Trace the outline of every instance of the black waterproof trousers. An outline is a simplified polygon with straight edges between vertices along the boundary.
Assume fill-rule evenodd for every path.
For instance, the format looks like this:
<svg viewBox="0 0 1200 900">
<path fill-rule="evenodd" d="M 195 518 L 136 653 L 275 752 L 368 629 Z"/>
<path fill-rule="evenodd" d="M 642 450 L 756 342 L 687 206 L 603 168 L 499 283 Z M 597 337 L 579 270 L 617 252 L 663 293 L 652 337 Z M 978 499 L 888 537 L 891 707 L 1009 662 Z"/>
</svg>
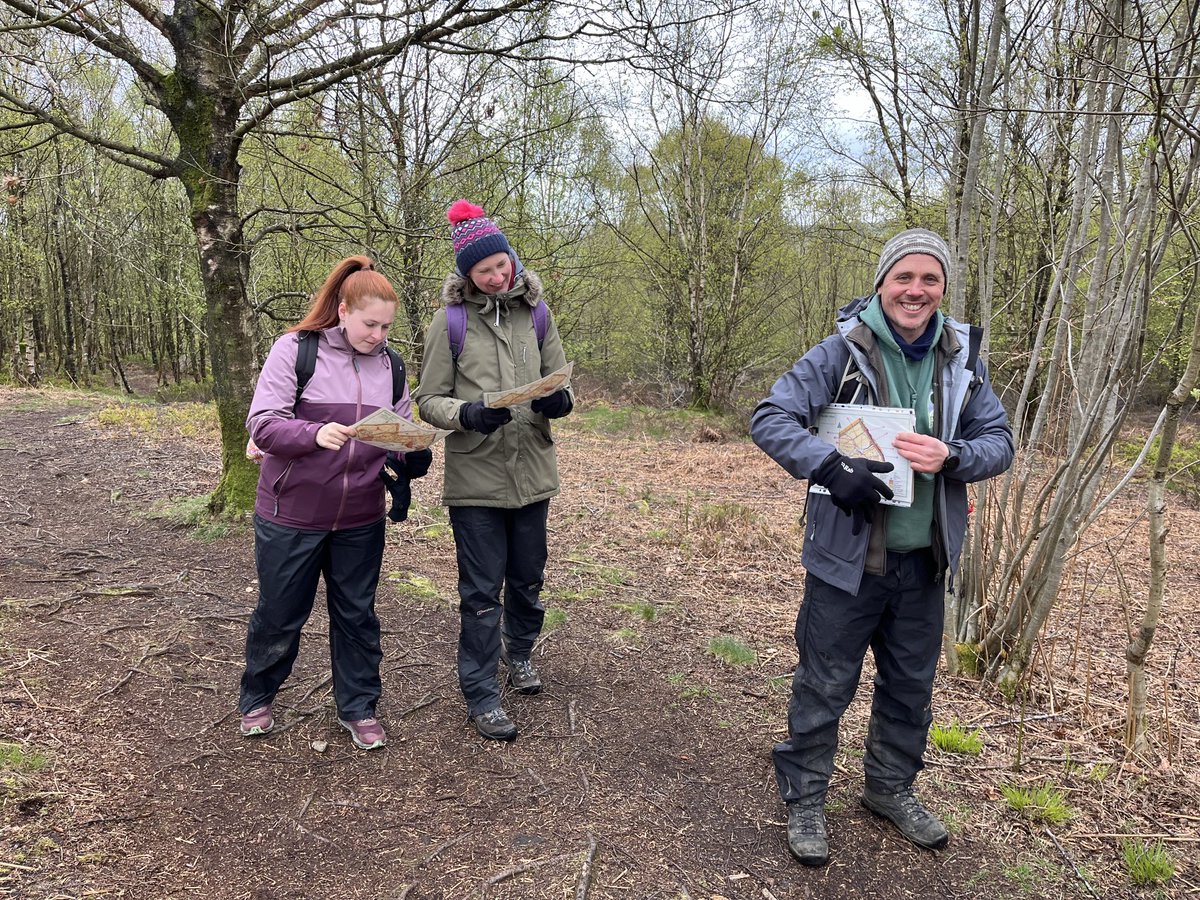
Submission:
<svg viewBox="0 0 1200 900">
<path fill-rule="evenodd" d="M 823 802 L 834 766 L 839 720 L 856 693 L 867 647 L 875 654 L 876 674 L 864 762 L 865 780 L 872 791 L 894 793 L 911 786 L 923 764 L 923 755 L 932 718 L 931 703 L 933 681 L 940 653 L 944 612 L 944 583 L 930 549 L 888 554 L 887 573 L 881 576 L 864 575 L 857 597 L 808 574 L 795 632 L 799 656 L 789 704 L 789 738 L 773 748 L 778 787 L 784 802 Z"/>
<path fill-rule="evenodd" d="M 242 677 L 239 710 L 243 714 L 270 702 L 292 670 L 298 652 L 302 629 L 312 612 L 319 578 L 324 575 L 329 617 L 329 638 L 335 701 L 339 718 L 350 721 L 373 717 L 381 691 L 380 666 L 382 658 L 380 624 L 374 609 L 385 538 L 385 520 L 357 528 L 337 531 L 307 531 L 277 525 L 255 515 L 255 552 L 259 585 L 259 602 L 249 622 L 246 646 L 246 667 Z"/>
<path fill-rule="evenodd" d="M 512 659 L 527 659 L 541 630 L 545 611 L 540 599 L 547 556 L 547 524 L 549 499 L 514 509 L 472 506 L 450 506 L 449 514 L 455 538 L 459 578 L 461 624 L 457 658 L 459 681 L 471 717 L 500 706 L 500 691 L 497 677 L 501 632 Z"/>
</svg>

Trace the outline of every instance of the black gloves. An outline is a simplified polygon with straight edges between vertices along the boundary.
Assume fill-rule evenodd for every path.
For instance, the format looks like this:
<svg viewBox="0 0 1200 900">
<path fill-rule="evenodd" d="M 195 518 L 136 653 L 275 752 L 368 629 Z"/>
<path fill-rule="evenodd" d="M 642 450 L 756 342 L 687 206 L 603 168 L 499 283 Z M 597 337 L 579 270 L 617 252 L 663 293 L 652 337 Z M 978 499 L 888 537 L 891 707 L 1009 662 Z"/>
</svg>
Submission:
<svg viewBox="0 0 1200 900">
<path fill-rule="evenodd" d="M 573 405 L 569 392 L 565 389 L 561 389 L 547 396 L 535 399 L 531 403 L 531 408 L 533 412 L 542 414 L 548 418 L 560 418 L 571 412 Z"/>
<path fill-rule="evenodd" d="M 895 496 L 890 487 L 872 473 L 886 473 L 894 470 L 893 464 L 860 458 L 849 458 L 835 451 L 827 457 L 812 474 L 811 481 L 828 489 L 835 506 L 853 518 L 852 535 L 859 535 L 864 523 L 873 521 L 873 511 L 882 497 L 890 500 Z"/>
<path fill-rule="evenodd" d="M 506 408 L 492 408 L 485 406 L 482 401 L 475 401 L 460 407 L 459 420 L 464 428 L 486 434 L 490 434 L 511 420 L 512 416 L 510 410 Z"/>
<path fill-rule="evenodd" d="M 417 479 L 426 475 L 433 459 L 433 452 L 429 449 L 406 451 L 403 457 L 404 470 L 409 479 Z M 395 462 L 392 467 L 396 467 Z"/>
<path fill-rule="evenodd" d="M 391 497 L 392 503 L 388 516 L 393 522 L 400 522 L 407 519 L 412 497 L 410 480 L 401 461 L 389 454 L 379 474 Z M 418 451 L 428 453 L 432 456 L 431 451 Z"/>
</svg>

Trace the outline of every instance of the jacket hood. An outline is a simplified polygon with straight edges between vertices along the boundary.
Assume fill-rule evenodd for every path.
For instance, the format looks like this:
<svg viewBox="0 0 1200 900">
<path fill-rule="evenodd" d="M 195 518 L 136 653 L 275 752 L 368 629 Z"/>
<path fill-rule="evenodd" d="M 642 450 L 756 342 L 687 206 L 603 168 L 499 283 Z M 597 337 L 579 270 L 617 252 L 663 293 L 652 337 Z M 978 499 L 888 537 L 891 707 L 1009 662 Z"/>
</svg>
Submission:
<svg viewBox="0 0 1200 900">
<path fill-rule="evenodd" d="M 479 304 L 485 304 L 488 296 L 479 292 L 468 277 L 452 273 L 443 282 L 441 297 L 444 306 L 460 304 L 470 301 Z M 513 255 L 516 274 L 514 285 L 523 280 L 527 288 L 521 298 L 531 307 L 535 307 L 543 298 L 543 287 L 539 277 L 534 273 L 524 268 L 517 257 Z"/>
</svg>

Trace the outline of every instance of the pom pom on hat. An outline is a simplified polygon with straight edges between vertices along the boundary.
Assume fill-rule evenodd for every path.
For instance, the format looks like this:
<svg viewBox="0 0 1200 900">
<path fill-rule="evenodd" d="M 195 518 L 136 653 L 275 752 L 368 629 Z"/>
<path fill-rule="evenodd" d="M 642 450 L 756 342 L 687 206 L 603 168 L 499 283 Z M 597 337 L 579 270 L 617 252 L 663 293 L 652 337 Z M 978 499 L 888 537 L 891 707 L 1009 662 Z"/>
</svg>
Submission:
<svg viewBox="0 0 1200 900">
<path fill-rule="evenodd" d="M 460 199 L 452 204 L 447 211 L 447 219 L 453 225 L 468 219 L 485 217 L 485 212 L 482 207 L 476 205 L 471 203 L 465 199 Z"/>
<path fill-rule="evenodd" d="M 479 261 L 498 252 L 511 253 L 508 241 L 500 230 L 486 215 L 482 208 L 464 199 L 460 199 L 452 204 L 447 211 L 447 218 L 451 225 L 451 237 L 458 274 L 466 276 Z"/>
</svg>

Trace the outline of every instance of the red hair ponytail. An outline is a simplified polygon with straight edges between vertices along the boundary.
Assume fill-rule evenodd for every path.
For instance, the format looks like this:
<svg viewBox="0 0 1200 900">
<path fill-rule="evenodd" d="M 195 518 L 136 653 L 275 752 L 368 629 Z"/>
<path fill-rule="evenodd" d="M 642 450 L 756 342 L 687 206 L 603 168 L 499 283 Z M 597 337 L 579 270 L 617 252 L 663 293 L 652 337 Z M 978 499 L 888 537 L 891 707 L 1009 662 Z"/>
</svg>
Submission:
<svg viewBox="0 0 1200 900">
<path fill-rule="evenodd" d="M 303 319 L 289 330 L 289 332 L 322 330 L 337 325 L 340 319 L 338 309 L 340 303 L 345 303 L 348 309 L 360 308 L 373 298 L 396 304 L 398 299 L 391 285 L 385 277 L 374 270 L 374 262 L 368 257 L 359 255 L 341 260 L 334 268 L 314 297 L 312 305 Z"/>
</svg>

